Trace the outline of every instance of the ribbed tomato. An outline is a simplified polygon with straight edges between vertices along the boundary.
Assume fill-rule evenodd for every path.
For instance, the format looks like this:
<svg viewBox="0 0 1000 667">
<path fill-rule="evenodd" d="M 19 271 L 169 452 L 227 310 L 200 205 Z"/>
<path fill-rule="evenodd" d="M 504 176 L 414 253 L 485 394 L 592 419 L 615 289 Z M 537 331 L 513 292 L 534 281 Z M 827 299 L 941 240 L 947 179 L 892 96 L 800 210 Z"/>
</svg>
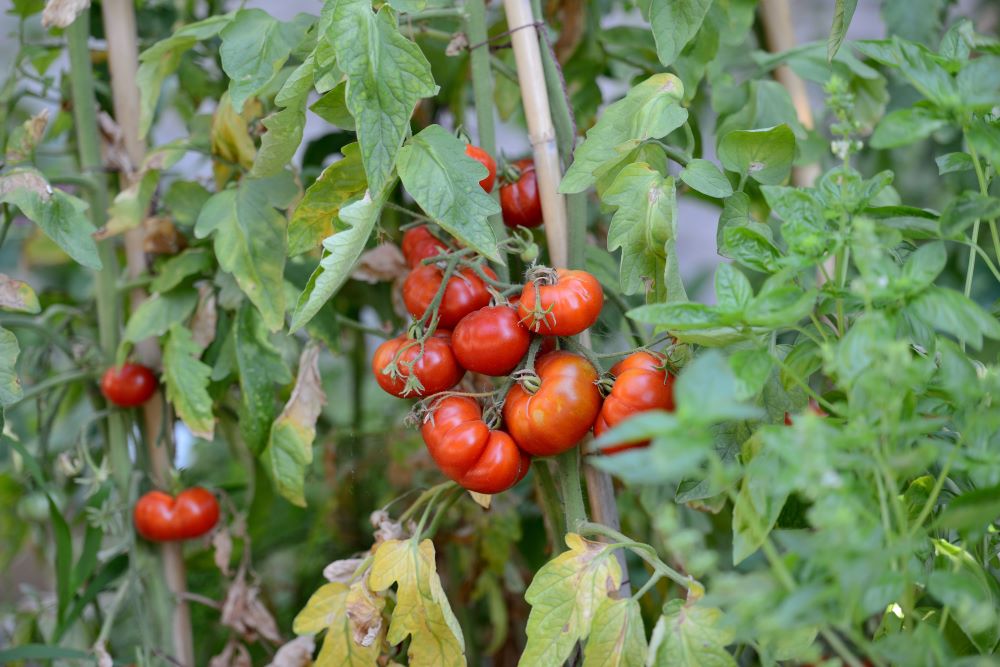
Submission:
<svg viewBox="0 0 1000 667">
<path fill-rule="evenodd" d="M 404 334 L 384 342 L 377 348 L 372 361 L 372 369 L 379 386 L 388 393 L 398 397 L 418 397 L 431 395 L 449 389 L 457 384 L 465 374 L 465 369 L 460 366 L 454 355 L 450 342 L 450 331 L 439 330 L 424 342 L 422 357 L 421 345 Z M 393 374 L 385 372 L 402 346 L 406 346 L 397 363 L 397 372 Z M 407 392 L 407 379 L 412 376 L 415 381 Z"/>
<path fill-rule="evenodd" d="M 505 305 L 484 307 L 465 316 L 453 330 L 452 343 L 455 354 L 462 366 L 468 370 L 494 376 L 507 375 L 516 368 L 527 352 L 530 344 L 531 334 L 520 322 L 517 312 L 514 308 Z"/>
<path fill-rule="evenodd" d="M 113 404 L 120 407 L 135 407 L 141 405 L 151 398 L 157 389 L 158 383 L 156 377 L 150 369 L 140 364 L 127 363 L 118 368 L 108 368 L 103 375 L 101 381 L 101 390 L 104 396 Z"/>
<path fill-rule="evenodd" d="M 492 192 L 496 174 L 496 164 L 493 158 L 483 148 L 470 144 L 466 144 L 465 151 L 468 156 L 476 160 L 485 166 L 488 172 L 486 177 L 480 180 L 480 184 L 484 191 L 488 193 Z"/>
<path fill-rule="evenodd" d="M 469 397 L 449 396 L 436 403 L 432 413 L 422 426 L 421 433 L 430 454 L 445 475 L 465 488 L 479 493 L 494 494 L 510 488 L 526 475 L 531 457 L 519 449 L 509 434 L 499 430 L 492 430 L 483 422 L 480 408 L 477 402 Z"/>
<path fill-rule="evenodd" d="M 513 165 L 519 173 L 517 180 L 501 186 L 500 191 L 500 199 L 504 224 L 511 228 L 519 226 L 530 228 L 539 227 L 543 222 L 543 216 L 537 184 L 534 162 L 530 159 L 517 160 Z"/>
<path fill-rule="evenodd" d="M 403 235 L 401 249 L 408 266 L 412 268 L 417 266 L 425 259 L 439 255 L 445 252 L 447 248 L 445 244 L 431 233 L 425 224 L 408 229 Z"/>
<path fill-rule="evenodd" d="M 488 305 L 491 297 L 484 282 L 470 269 L 462 269 L 451 276 L 448 282 L 440 305 L 438 326 L 450 329 L 455 327 L 461 319 L 470 313 Z M 443 278 L 443 272 L 439 267 L 432 265 L 422 265 L 413 269 L 404 281 L 403 288 L 403 299 L 409 313 L 415 318 L 422 318 L 435 296 Z M 485 272 L 495 278 L 492 270 L 486 267 Z"/>
<path fill-rule="evenodd" d="M 152 491 L 142 496 L 135 505 L 133 516 L 136 529 L 141 536 L 152 541 L 172 541 L 196 538 L 212 530 L 218 520 L 220 512 L 216 496 L 202 487 L 194 487 L 183 491 L 176 498 L 162 491 Z"/>
<path fill-rule="evenodd" d="M 600 413 L 594 425 L 594 435 L 599 438 L 604 432 L 613 428 L 635 414 L 649 410 L 659 409 L 669 411 L 674 411 L 673 383 L 675 378 L 664 368 L 664 360 L 656 355 L 643 351 L 637 351 L 616 364 L 610 372 L 615 378 L 613 388 L 605 400 Z M 623 443 L 604 448 L 600 451 L 605 454 L 612 454 L 634 448 L 648 446 L 649 440 Z"/>
<path fill-rule="evenodd" d="M 522 322 L 532 331 L 546 335 L 571 336 L 582 332 L 595 323 L 603 306 L 603 291 L 598 280 L 588 272 L 580 270 L 558 269 L 553 277 L 544 277 L 526 283 L 519 298 L 518 309 Z"/>
<path fill-rule="evenodd" d="M 561 453 L 575 446 L 591 428 L 601 409 L 602 398 L 597 386 L 598 373 L 591 363 L 580 355 L 557 350 L 541 357 L 536 362 L 535 370 L 541 382 L 537 392 L 530 394 L 517 383 L 508 393 L 503 410 L 504 421 L 510 434 L 522 449 L 535 456 L 549 456 Z"/>
</svg>

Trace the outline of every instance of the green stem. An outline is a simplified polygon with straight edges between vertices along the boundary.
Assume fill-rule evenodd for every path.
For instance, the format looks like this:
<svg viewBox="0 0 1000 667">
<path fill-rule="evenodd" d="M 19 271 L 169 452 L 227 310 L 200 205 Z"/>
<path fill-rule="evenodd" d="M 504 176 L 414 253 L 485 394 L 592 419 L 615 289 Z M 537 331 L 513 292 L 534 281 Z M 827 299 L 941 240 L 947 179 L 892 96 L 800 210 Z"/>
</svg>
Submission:
<svg viewBox="0 0 1000 667">
<path fill-rule="evenodd" d="M 988 197 L 988 189 L 989 185 L 981 165 L 978 153 L 972 143 L 967 141 L 967 142 L 973 162 L 977 179 L 980 189 L 980 194 Z M 995 255 L 1000 263 L 1000 237 L 995 220 L 989 220 L 989 222 Z M 978 243 L 974 243 L 974 247 L 978 248 Z M 967 291 L 966 296 L 969 296 Z"/>
<path fill-rule="evenodd" d="M 433 519 L 425 532 L 421 534 L 421 539 L 433 539 L 436 533 L 448 512 L 463 495 L 466 491 L 460 487 L 456 487 L 448 492 L 443 501 L 439 504 Z"/>
<path fill-rule="evenodd" d="M 591 350 L 578 342 L 572 338 L 566 338 L 564 337 L 559 339 L 574 352 L 583 356 L 594 366 L 598 373 L 602 373 L 603 369 L 600 360 L 596 354 Z"/>
<path fill-rule="evenodd" d="M 396 204 L 393 202 L 386 202 L 384 205 L 385 207 L 408 215 L 418 220 L 428 223 L 435 223 L 434 219 L 425 215 L 421 214 L 406 207 Z"/>
<path fill-rule="evenodd" d="M 70 64 L 70 83 L 81 172 L 94 173 L 94 188 L 89 194 L 90 211 L 96 228 L 103 227 L 108 198 L 106 179 L 99 173 L 102 167 L 96 111 L 97 105 L 88 41 L 89 37 L 89 12 L 83 12 L 66 31 Z M 119 323 L 119 307 L 117 287 L 118 263 L 113 238 L 99 243 L 99 254 L 103 267 L 97 275 L 96 286 L 97 314 L 100 346 L 106 360 L 113 359 L 117 343 Z M 132 467 L 127 448 L 127 438 L 124 415 L 113 410 L 108 416 L 108 453 L 113 477 L 122 497 L 127 498 L 130 472 Z"/>
<path fill-rule="evenodd" d="M 544 459 L 535 459 L 532 466 L 534 470 L 537 489 L 544 516 L 547 520 L 546 525 L 553 552 L 560 550 L 560 534 L 566 530 L 559 519 L 562 515 L 560 508 L 558 492 L 555 483 L 548 461 Z"/>
<path fill-rule="evenodd" d="M 412 21 L 446 18 L 466 18 L 466 10 L 456 7 L 444 8 L 428 9 L 408 14 L 403 14 L 402 21 L 414 20 Z M 468 3 L 465 8 L 468 9 Z M 472 40 L 470 35 L 470 42 Z"/>
<path fill-rule="evenodd" d="M 13 216 L 10 211 L 7 203 L 3 203 L 2 208 L 3 216 L 3 220 L 0 224 L 0 246 L 1 248 L 5 241 L 13 221 Z"/>
<path fill-rule="evenodd" d="M 923 524 L 931 513 L 942 489 L 951 467 L 959 450 L 960 443 L 956 443 L 954 447 L 945 462 L 939 474 L 923 508 L 913 524 L 909 526 L 908 539 L 912 539 L 915 533 Z"/>
<path fill-rule="evenodd" d="M 655 585 L 664 575 L 658 571 L 654 571 L 647 581 L 637 592 L 632 595 L 632 599 L 637 601 L 645 595 L 648 591 L 652 589 Z"/>
<path fill-rule="evenodd" d="M 347 316 L 338 313 L 334 316 L 337 322 L 353 330 L 385 339 L 393 338 L 393 334 L 377 328 L 367 326 Z"/>
<path fill-rule="evenodd" d="M 580 456 L 579 447 L 574 446 L 556 457 L 558 465 L 558 479 L 566 522 L 568 532 L 575 532 L 588 521 L 581 487 Z"/>
<path fill-rule="evenodd" d="M 653 140 L 652 143 L 655 143 L 662 148 L 669 158 L 681 165 L 682 167 L 686 167 L 692 158 L 688 153 L 666 143 L 658 140 Z"/>
<path fill-rule="evenodd" d="M 494 85 L 491 68 L 489 47 L 485 46 L 469 50 L 473 92 L 476 112 L 479 146 L 495 159 L 497 155 L 493 105 Z M 472 44 L 484 44 L 488 38 L 485 0 L 465 0 L 465 21 L 468 40 Z M 502 242 L 508 237 L 500 213 L 489 217 L 498 242 Z M 493 267 L 500 279 L 506 282 L 509 278 L 509 269 L 506 263 L 495 262 Z M 498 189 L 490 195 L 497 201 Z"/>
<path fill-rule="evenodd" d="M 448 481 L 434 486 L 422 493 L 399 518 L 398 522 L 403 523 L 409 520 L 415 515 L 417 511 L 432 499 L 447 488 L 456 486 L 454 482 Z"/>
<path fill-rule="evenodd" d="M 25 389 L 20 399 L 7 407 L 11 408 L 55 388 L 81 380 L 86 379 L 92 379 L 96 377 L 97 373 L 88 369 L 81 369 L 54 376 L 31 386 Z"/>
</svg>

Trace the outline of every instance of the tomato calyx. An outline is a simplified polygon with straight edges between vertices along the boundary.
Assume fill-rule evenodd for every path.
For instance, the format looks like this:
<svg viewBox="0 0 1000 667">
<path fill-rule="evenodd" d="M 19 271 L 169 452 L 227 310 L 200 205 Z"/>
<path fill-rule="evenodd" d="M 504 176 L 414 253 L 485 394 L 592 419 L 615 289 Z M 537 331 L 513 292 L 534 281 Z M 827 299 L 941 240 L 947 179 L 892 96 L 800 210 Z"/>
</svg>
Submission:
<svg viewBox="0 0 1000 667">
<path fill-rule="evenodd" d="M 603 398 L 609 396 L 613 390 L 616 379 L 609 371 L 601 374 L 596 384 Z"/>
<path fill-rule="evenodd" d="M 504 159 L 502 159 L 500 164 L 498 167 L 498 175 L 500 178 L 501 184 L 512 184 L 519 181 L 523 173 L 521 169 L 517 167 L 515 163 Z"/>
<path fill-rule="evenodd" d="M 541 387 L 541 379 L 533 368 L 523 368 L 512 373 L 510 377 L 514 382 L 522 387 L 527 394 L 532 395 L 538 392 Z"/>
</svg>

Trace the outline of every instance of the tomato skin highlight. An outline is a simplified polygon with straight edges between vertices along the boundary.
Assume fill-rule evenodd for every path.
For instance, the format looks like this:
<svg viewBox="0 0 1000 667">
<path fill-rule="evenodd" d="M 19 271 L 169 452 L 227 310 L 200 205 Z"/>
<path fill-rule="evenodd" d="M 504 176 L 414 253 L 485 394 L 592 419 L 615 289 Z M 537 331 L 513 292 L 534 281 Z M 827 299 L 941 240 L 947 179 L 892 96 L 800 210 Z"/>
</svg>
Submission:
<svg viewBox="0 0 1000 667">
<path fill-rule="evenodd" d="M 522 323 L 531 331 L 545 335 L 572 336 L 580 333 L 594 324 L 600 315 L 604 300 L 603 291 L 599 282 L 593 275 L 581 270 L 557 269 L 557 283 L 550 285 L 526 283 L 519 298 L 518 310 Z M 536 311 L 536 289 L 540 299 L 540 311 Z"/>
<path fill-rule="evenodd" d="M 439 255 L 447 251 L 446 245 L 429 231 L 425 224 L 408 229 L 403 235 L 401 249 L 407 264 L 411 269 L 417 266 L 425 259 Z"/>
<path fill-rule="evenodd" d="M 181 492 L 176 498 L 162 491 L 152 491 L 144 495 L 137 501 L 133 513 L 134 524 L 138 533 L 147 540 L 159 542 L 174 541 L 197 538 L 211 531 L 217 523 L 220 513 L 218 502 L 214 494 L 201 487 L 192 487 Z"/>
<path fill-rule="evenodd" d="M 531 333 L 521 324 L 516 310 L 508 306 L 487 306 L 465 316 L 454 329 L 452 336 L 453 349 L 460 364 L 467 370 L 493 376 L 507 375 L 514 370 L 527 353 L 531 339 Z"/>
<path fill-rule="evenodd" d="M 543 224 L 543 216 L 538 189 L 534 163 L 532 159 L 521 159 L 512 164 L 521 172 L 517 181 L 503 185 L 500 189 L 500 200 L 503 220 L 505 225 L 512 228 L 519 226 L 530 228 L 538 227 Z"/>
<path fill-rule="evenodd" d="M 465 374 L 465 369 L 460 366 L 452 351 L 450 331 L 439 330 L 424 342 L 424 354 L 413 366 L 412 372 L 419 381 L 423 388 L 406 394 L 406 380 L 411 372 L 405 364 L 415 359 L 420 354 L 420 345 L 416 343 L 409 346 L 402 354 L 397 365 L 399 372 L 397 378 L 382 372 L 392 361 L 399 349 L 403 346 L 414 342 L 404 334 L 384 342 L 377 348 L 372 361 L 372 371 L 380 387 L 389 394 L 402 398 L 428 396 L 449 389 L 457 384 Z"/>
<path fill-rule="evenodd" d="M 503 415 L 508 431 L 520 448 L 535 456 L 552 456 L 571 449 L 589 432 L 601 409 L 602 399 L 596 383 L 599 374 L 588 360 L 579 355 L 556 350 L 537 359 L 535 370 L 542 384 L 533 396 L 517 384 L 512 387 L 504 404 Z"/>
<path fill-rule="evenodd" d="M 436 403 L 433 413 L 422 426 L 421 433 L 430 454 L 444 474 L 468 490 L 486 494 L 493 494 L 509 489 L 525 476 L 530 465 L 530 456 L 517 447 L 513 439 L 504 431 L 492 430 L 483 422 L 480 407 L 474 399 L 462 396 L 449 396 Z"/>
<path fill-rule="evenodd" d="M 470 269 L 463 269 L 454 273 L 448 282 L 440 305 L 438 326 L 452 330 L 464 316 L 488 305 L 491 297 L 484 282 Z M 403 288 L 403 299 L 409 313 L 415 318 L 421 319 L 434 298 L 443 278 L 443 272 L 439 267 L 432 265 L 422 265 L 413 269 L 404 281 Z M 484 267 L 487 275 L 495 276 L 490 268 Z"/>
<path fill-rule="evenodd" d="M 606 398 L 594 426 L 594 435 L 599 438 L 604 432 L 613 428 L 635 414 L 656 409 L 672 412 L 675 408 L 673 392 L 674 377 L 664 367 L 664 359 L 645 351 L 637 351 L 616 364 L 610 372 L 616 379 L 610 394 Z M 600 453 L 610 455 L 631 449 L 649 446 L 649 440 L 623 443 L 603 448 Z"/>
<path fill-rule="evenodd" d="M 496 164 L 492 156 L 480 147 L 470 144 L 466 144 L 465 151 L 468 156 L 476 160 L 482 164 L 487 168 L 488 172 L 487 176 L 479 181 L 480 185 L 486 193 L 491 193 L 494 185 L 496 173 Z"/>
<path fill-rule="evenodd" d="M 144 404 L 157 390 L 158 382 L 153 372 L 147 367 L 140 364 L 127 363 L 118 368 L 112 367 L 107 369 L 103 375 L 100 384 L 103 395 L 113 404 L 120 407 L 134 407 Z"/>
</svg>

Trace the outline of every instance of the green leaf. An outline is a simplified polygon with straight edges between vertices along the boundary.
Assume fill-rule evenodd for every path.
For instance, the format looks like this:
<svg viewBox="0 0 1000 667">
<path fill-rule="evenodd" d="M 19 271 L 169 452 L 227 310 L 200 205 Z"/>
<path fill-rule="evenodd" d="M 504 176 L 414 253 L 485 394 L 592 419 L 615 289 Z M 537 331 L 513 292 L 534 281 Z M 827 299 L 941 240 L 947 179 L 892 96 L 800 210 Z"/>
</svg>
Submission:
<svg viewBox="0 0 1000 667">
<path fill-rule="evenodd" d="M 707 160 L 701 159 L 694 159 L 682 170 L 679 176 L 681 180 L 695 190 L 711 197 L 720 198 L 726 198 L 733 194 L 733 189 L 729 180 L 715 164 Z"/>
<path fill-rule="evenodd" d="M 163 379 L 166 389 L 167 398 L 174 407 L 178 415 L 194 436 L 211 441 L 213 437 L 215 424 L 212 399 L 208 392 L 212 368 L 199 360 L 201 349 L 193 340 L 191 331 L 178 324 L 171 326 L 163 351 Z"/>
<path fill-rule="evenodd" d="M 385 5 L 376 14 L 372 12 L 370 0 L 343 0 L 335 4 L 331 14 L 321 20 L 321 39 L 329 39 L 336 54 L 338 65 L 347 75 L 346 103 L 358 127 L 358 139 L 370 190 L 381 191 L 389 180 L 415 105 L 420 99 L 437 93 L 429 63 L 418 46 L 400 34 L 393 11 Z"/>
<path fill-rule="evenodd" d="M 332 125 L 350 131 L 356 131 L 355 121 L 347 107 L 345 95 L 347 86 L 346 82 L 341 82 L 323 95 L 308 108 Z"/>
<path fill-rule="evenodd" d="M 8 203 L 20 209 L 24 216 L 35 222 L 50 239 L 79 264 L 94 270 L 100 270 L 102 266 L 93 236 L 95 229 L 86 213 L 89 207 L 86 202 L 61 190 L 52 188 L 40 173 L 32 169 L 17 169 L 0 176 L 0 203 Z"/>
<path fill-rule="evenodd" d="M 1000 516 L 1000 485 L 968 491 L 949 502 L 937 520 L 936 527 L 964 532 L 974 531 L 980 535 L 986 532 L 991 524 Z"/>
<path fill-rule="evenodd" d="M 947 237 L 953 237 L 963 234 L 967 228 L 979 219 L 991 220 L 1000 216 L 1000 199 L 972 191 L 966 191 L 951 201 L 941 214 L 941 226 L 942 234 Z"/>
<path fill-rule="evenodd" d="M 213 262 L 212 254 L 205 248 L 190 248 L 178 254 L 168 258 L 157 266 L 157 273 L 149 287 L 150 291 L 156 293 L 163 293 L 173 289 L 185 281 L 189 277 L 206 273 L 211 269 Z"/>
<path fill-rule="evenodd" d="M 901 109 L 892 112 L 883 117 L 876 127 L 875 131 L 871 138 L 870 143 L 873 148 L 884 149 L 907 145 L 923 139 L 940 129 L 949 125 L 948 119 L 944 117 L 935 109 L 921 106 Z"/>
<path fill-rule="evenodd" d="M 809 315 L 814 305 L 817 296 L 815 290 L 803 291 L 796 286 L 787 285 L 768 289 L 762 289 L 745 310 L 745 321 L 752 326 L 775 328 L 793 326 Z"/>
<path fill-rule="evenodd" d="M 300 296 L 291 317 L 290 331 L 295 332 L 311 320 L 321 307 L 340 289 L 350 276 L 357 261 L 365 247 L 394 183 L 390 181 L 383 190 L 374 197 L 367 191 L 364 198 L 348 205 L 341 209 L 339 217 L 349 227 L 334 234 L 323 241 L 324 255 Z"/>
<path fill-rule="evenodd" d="M 932 242 L 921 246 L 909 256 L 903 266 L 897 285 L 908 294 L 914 294 L 932 285 L 937 276 L 944 270 L 947 260 L 947 254 L 943 242 Z"/>
<path fill-rule="evenodd" d="M 885 0 L 881 3 L 882 15 L 886 25 L 886 32 L 890 35 L 897 35 L 905 39 L 926 43 L 931 43 L 938 37 L 941 24 L 942 11 L 946 6 L 949 0 Z"/>
<path fill-rule="evenodd" d="M 195 223 L 202 208 L 211 196 L 210 192 L 198 182 L 177 180 L 171 183 L 163 197 L 163 204 L 173 217 L 175 223 L 187 227 L 192 227 Z"/>
<path fill-rule="evenodd" d="M 398 175 L 407 191 L 427 214 L 459 241 L 495 261 L 502 261 L 497 246 L 497 240 L 487 217 L 500 213 L 499 205 L 479 186 L 479 181 L 487 175 L 486 167 L 466 155 L 464 143 L 438 125 L 430 125 L 412 138 L 399 152 L 397 162 Z"/>
<path fill-rule="evenodd" d="M 253 164 L 250 176 L 263 177 L 276 175 L 291 161 L 301 142 L 306 119 L 305 109 L 309 93 L 312 87 L 315 66 L 311 55 L 306 61 L 293 71 L 275 97 L 275 103 L 284 108 L 265 117 L 262 122 L 267 130 L 261 138 L 261 145 Z"/>
<path fill-rule="evenodd" d="M 274 384 L 286 384 L 292 380 L 279 352 L 270 341 L 263 321 L 257 311 L 244 304 L 238 313 L 233 328 L 234 353 L 239 374 L 240 396 L 239 424 L 241 432 L 250 450 L 256 454 L 262 451 L 267 443 L 271 427 L 276 415 L 275 394 Z"/>
<path fill-rule="evenodd" d="M 962 108 L 966 110 L 983 113 L 988 113 L 996 106 L 1000 92 L 1000 57 L 984 54 L 962 65 L 957 75 L 956 80 Z"/>
<path fill-rule="evenodd" d="M 63 619 L 73 593 L 73 563 L 74 557 L 72 536 L 68 523 L 49 493 L 45 493 L 45 497 L 47 501 L 49 510 L 49 516 L 55 548 L 55 567 L 57 602 L 57 612 L 56 617 L 59 622 Z"/>
<path fill-rule="evenodd" d="M 164 294 L 157 294 L 144 302 L 131 315 L 126 326 L 123 338 L 128 342 L 135 343 L 156 336 L 161 336 L 173 326 L 186 320 L 193 312 L 198 300 L 197 292 L 193 289 L 183 288 Z"/>
<path fill-rule="evenodd" d="M 368 581 L 370 588 L 377 593 L 397 584 L 396 601 L 386 638 L 390 645 L 398 645 L 409 636 L 408 664 L 414 667 L 462 667 L 466 665 L 464 639 L 457 619 L 451 609 L 437 573 L 433 543 L 428 539 L 420 541 L 415 537 L 408 540 L 388 540 L 379 545 L 375 553 Z"/>
<path fill-rule="evenodd" d="M 586 139 L 576 148 L 573 161 L 560 184 L 560 192 L 569 194 L 583 191 L 595 183 L 598 169 L 626 158 L 630 150 L 646 139 L 660 139 L 683 125 L 688 116 L 687 110 L 680 106 L 684 91 L 680 79 L 670 73 L 660 73 L 653 76 L 629 90 L 625 98 L 610 105 L 587 133 Z"/>
<path fill-rule="evenodd" d="M 564 539 L 569 549 L 542 566 L 535 575 L 525 594 L 525 599 L 532 607 L 527 624 L 527 643 L 518 664 L 527 667 L 561 667 L 569 657 L 578 641 L 586 639 L 591 633 L 596 612 L 612 591 L 617 591 L 621 584 L 621 569 L 612 549 L 603 543 L 589 541 L 574 533 L 568 533 Z"/>
<path fill-rule="evenodd" d="M 972 170 L 974 166 L 971 156 L 967 153 L 961 152 L 953 152 L 936 157 L 935 161 L 938 167 L 938 173 L 941 175 L 962 171 Z"/>
<path fill-rule="evenodd" d="M 656 43 L 657 53 L 661 64 L 665 67 L 672 65 L 687 44 L 699 30 L 712 3 L 712 0 L 651 0 L 648 11 L 650 23 Z"/>
<path fill-rule="evenodd" d="M 689 423 L 710 424 L 728 419 L 742 419 L 758 416 L 761 412 L 752 406 L 743 403 L 739 398 L 739 388 L 733 371 L 725 357 L 717 351 L 711 350 L 701 354 L 685 367 L 675 383 L 675 390 L 678 418 Z"/>
<path fill-rule="evenodd" d="M 140 55 L 136 82 L 138 86 L 140 97 L 140 109 L 139 130 L 141 138 L 145 138 L 152 124 L 164 80 L 177 69 L 185 52 L 200 42 L 216 36 L 235 16 L 234 11 L 223 15 L 210 17 L 183 27 L 168 38 L 155 44 Z"/>
<path fill-rule="evenodd" d="M 936 554 L 935 564 L 937 569 L 930 573 L 927 583 L 928 592 L 942 603 L 950 607 L 959 626 L 980 651 L 989 652 L 1000 637 L 995 589 L 995 582 L 972 555 L 959 546 L 935 538 L 933 542 Z"/>
<path fill-rule="evenodd" d="M 605 598 L 597 608 L 593 618 L 591 631 L 583 652 L 583 667 L 644 667 L 648 648 L 639 604 L 637 600 L 630 598 L 619 599 Z"/>
<path fill-rule="evenodd" d="M 898 52 L 900 70 L 908 81 L 925 97 L 944 109 L 954 109 L 960 106 L 959 94 L 956 83 L 950 74 L 941 64 L 939 58 L 923 45 L 902 41 L 898 37 L 894 39 Z"/>
<path fill-rule="evenodd" d="M 932 286 L 920 294 L 908 307 L 907 312 L 929 327 L 952 335 L 959 340 L 963 340 L 976 349 L 981 349 L 983 338 L 1000 339 L 1000 323 L 980 306 L 961 293 L 947 288 Z"/>
<path fill-rule="evenodd" d="M 214 195 L 204 206 L 195 225 L 195 235 L 200 239 L 214 233 L 214 248 L 220 267 L 234 277 L 238 285 L 260 312 L 268 328 L 273 331 L 280 329 L 284 323 L 285 299 L 283 278 L 286 254 L 286 218 L 274 209 L 287 207 L 297 189 L 287 171 L 278 176 L 266 179 L 243 178 L 237 190 L 227 190 Z"/>
<path fill-rule="evenodd" d="M 719 609 L 675 599 L 665 604 L 663 613 L 654 628 L 650 642 L 650 663 L 662 667 L 735 667 L 737 663 L 725 648 L 733 639 L 731 632 L 718 627 L 722 615 Z"/>
<path fill-rule="evenodd" d="M 968 143 L 974 147 L 981 157 L 986 159 L 995 165 L 1000 163 L 1000 123 L 995 121 L 989 122 L 983 119 L 973 118 L 966 129 L 966 136 Z"/>
<path fill-rule="evenodd" d="M 857 0 L 836 0 L 835 11 L 834 18 L 827 44 L 827 59 L 832 61 L 844 40 L 857 6 Z"/>
<path fill-rule="evenodd" d="M 245 102 L 268 84 L 285 63 L 295 43 L 291 41 L 295 36 L 294 26 L 279 22 L 262 9 L 239 9 L 221 31 L 220 35 L 222 42 L 219 51 L 223 70 L 230 79 L 229 87 L 230 101 L 236 113 L 241 113 Z"/>
<path fill-rule="evenodd" d="M 775 525 L 789 495 L 789 490 L 775 483 L 775 477 L 780 474 L 782 462 L 766 448 L 754 455 L 746 467 L 734 505 L 732 522 L 733 538 L 733 564 L 737 565 L 758 550 L 768 537 Z"/>
<path fill-rule="evenodd" d="M 20 350 L 17 339 L 11 331 L 0 327 L 0 406 L 8 406 L 20 400 L 22 395 L 22 386 L 16 370 L 16 365 Z"/>
<path fill-rule="evenodd" d="M 343 230 L 344 224 L 336 224 L 341 207 L 364 193 L 367 184 L 358 144 L 352 143 L 343 147 L 343 158 L 327 167 L 307 190 L 293 212 L 288 229 L 289 256 L 293 256 L 312 250 L 325 239 L 333 234 L 335 227 Z"/>
<path fill-rule="evenodd" d="M 719 158 L 725 168 L 750 177 L 763 184 L 777 185 L 788 179 L 795 153 L 795 138 L 789 126 L 783 124 L 771 128 L 754 130 L 739 130 L 730 132 L 723 137 L 719 145 Z"/>
<path fill-rule="evenodd" d="M 763 272 L 772 272 L 778 269 L 777 263 L 780 253 L 773 240 L 773 234 L 769 226 L 754 219 L 750 211 L 750 197 L 742 192 L 738 192 L 726 198 L 717 229 L 717 244 L 719 254 L 753 270 Z"/>
<path fill-rule="evenodd" d="M 633 309 L 627 313 L 629 317 L 641 323 L 658 325 L 669 331 L 682 331 L 714 327 L 722 324 L 722 319 L 717 310 L 704 304 L 687 302 L 669 303 L 651 304 Z"/>
<path fill-rule="evenodd" d="M 714 280 L 717 303 L 720 310 L 740 313 L 753 299 L 753 291 L 748 279 L 736 268 L 729 264 L 722 263 L 717 267 Z"/>
<path fill-rule="evenodd" d="M 647 292 L 651 300 L 659 302 L 687 300 L 679 269 L 676 245 L 677 226 L 676 195 L 673 177 L 665 177 L 645 163 L 639 162 L 625 166 L 602 196 L 604 204 L 617 207 L 608 230 L 607 245 L 609 252 L 621 248 L 620 285 L 625 294 Z"/>
<path fill-rule="evenodd" d="M 738 350 L 732 353 L 729 358 L 730 367 L 737 382 L 737 397 L 741 400 L 747 400 L 754 397 L 762 391 L 769 377 L 775 362 L 766 348 Z"/>
<path fill-rule="evenodd" d="M 299 360 L 299 370 L 294 389 L 285 407 L 272 425 L 269 440 L 261 456 L 265 468 L 271 477 L 277 491 L 291 503 L 300 506 L 305 507 L 304 484 L 305 473 L 313 458 L 312 445 L 315 435 L 315 426 L 326 400 L 320 377 L 318 362 L 320 347 L 313 343 L 305 346 Z"/>
</svg>

